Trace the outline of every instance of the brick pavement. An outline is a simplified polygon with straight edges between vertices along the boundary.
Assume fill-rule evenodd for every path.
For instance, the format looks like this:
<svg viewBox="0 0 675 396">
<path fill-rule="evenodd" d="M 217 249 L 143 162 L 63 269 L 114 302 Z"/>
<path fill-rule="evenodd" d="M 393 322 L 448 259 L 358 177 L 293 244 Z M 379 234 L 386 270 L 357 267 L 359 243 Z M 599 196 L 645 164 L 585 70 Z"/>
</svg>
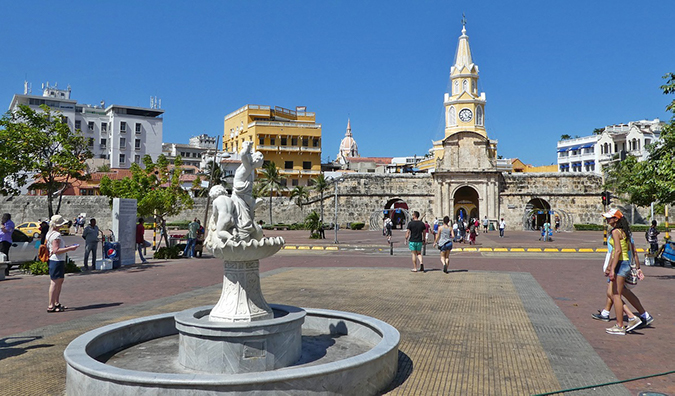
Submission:
<svg viewBox="0 0 675 396">
<path fill-rule="evenodd" d="M 469 270 L 445 276 L 439 270 L 416 275 L 406 271 L 410 264 L 408 255 L 397 251 L 394 257 L 366 245 L 384 239 L 377 232 L 341 232 L 340 236 L 352 249 L 336 251 L 285 251 L 261 262 L 263 289 L 269 302 L 355 311 L 386 320 L 403 332 L 401 365 L 397 385 L 390 394 L 527 394 L 584 384 L 600 383 L 611 377 L 625 379 L 672 370 L 669 336 L 674 331 L 669 293 L 675 272 L 670 268 L 646 267 L 647 279 L 636 291 L 656 320 L 654 326 L 623 338 L 604 335 L 605 323 L 592 320 L 589 315 L 602 305 L 603 279 L 598 270 L 601 254 L 563 253 L 462 252 L 452 254 L 453 267 Z M 216 260 L 199 259 L 162 262 L 110 272 L 67 276 L 63 296 L 73 309 L 63 314 L 44 313 L 48 278 L 13 275 L 0 284 L 0 298 L 7 303 L 0 305 L 0 394 L 60 394 L 64 386 L 64 364 L 61 353 L 71 339 L 89 329 L 127 318 L 215 303 L 223 268 Z M 670 375 L 625 384 L 631 394 L 646 390 L 675 394 L 675 379 Z M 527 341 L 528 359 L 504 363 L 495 359 L 494 354 L 518 360 L 508 351 L 522 351 L 521 339 Z M 282 232 L 289 243 L 307 243 L 306 232 Z M 569 343 L 591 345 L 575 357 L 562 354 Z M 436 269 L 437 253 L 431 250 L 425 260 L 427 269 Z M 596 392 L 584 391 L 576 394 L 612 394 L 605 387 Z M 437 322 L 426 321 L 430 313 L 441 312 Z M 529 236 L 526 232 L 513 242 L 523 244 Z M 356 266 L 378 270 L 342 270 Z M 486 298 L 475 299 L 476 286 Z M 579 372 L 588 373 L 590 378 L 579 378 Z M 587 361 L 595 362 L 590 368 L 581 364 Z M 358 285 L 354 290 L 346 290 L 346 285 Z M 490 294 L 495 289 L 509 293 Z M 557 307 L 561 315 L 552 315 Z M 361 287 L 368 280 L 368 288 Z"/>
</svg>

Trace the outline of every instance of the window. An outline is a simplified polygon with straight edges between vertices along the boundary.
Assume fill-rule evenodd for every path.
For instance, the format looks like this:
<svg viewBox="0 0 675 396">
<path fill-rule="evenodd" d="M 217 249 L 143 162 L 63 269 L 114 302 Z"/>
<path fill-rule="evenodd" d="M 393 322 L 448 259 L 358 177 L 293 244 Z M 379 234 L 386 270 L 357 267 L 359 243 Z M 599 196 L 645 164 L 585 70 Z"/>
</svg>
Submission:
<svg viewBox="0 0 675 396">
<path fill-rule="evenodd" d="M 283 187 L 287 187 L 287 179 L 284 179 L 280 181 L 280 185 Z"/>
<path fill-rule="evenodd" d="M 457 125 L 456 116 L 456 110 L 453 105 L 448 109 L 448 113 L 446 123 L 448 126 L 452 126 Z"/>
<path fill-rule="evenodd" d="M 291 179 L 292 186 L 298 186 L 298 184 L 299 180 L 297 179 Z"/>
<path fill-rule="evenodd" d="M 312 165 L 311 161 L 303 161 L 303 169 L 306 170 L 311 170 L 312 166 Z"/>
<path fill-rule="evenodd" d="M 263 136 L 259 136 L 259 143 L 257 144 L 261 145 L 264 145 L 264 138 Z"/>
<path fill-rule="evenodd" d="M 302 139 L 302 145 L 303 147 L 307 147 L 309 143 L 308 142 L 308 138 L 304 137 Z"/>
<path fill-rule="evenodd" d="M 285 169 L 293 169 L 293 161 L 285 161 L 285 166 L 284 164 Z"/>
<path fill-rule="evenodd" d="M 88 122 L 88 130 L 91 132 L 93 132 L 95 127 L 95 123 L 93 122 Z"/>
<path fill-rule="evenodd" d="M 282 146 L 286 146 L 287 144 L 287 138 L 285 137 L 281 137 L 280 140 L 280 145 Z"/>
<path fill-rule="evenodd" d="M 467 91 L 468 89 L 468 84 L 467 80 L 463 80 L 462 85 L 462 89 L 463 91 Z"/>
<path fill-rule="evenodd" d="M 140 155 L 135 155 L 134 157 L 134 161 L 136 164 L 140 164 Z"/>
<path fill-rule="evenodd" d="M 108 139 L 102 138 L 101 137 L 100 142 L 101 149 L 105 149 L 106 148 L 107 140 Z"/>
<path fill-rule="evenodd" d="M 124 149 L 126 146 L 126 138 L 120 138 L 119 142 L 120 144 L 120 149 Z"/>
<path fill-rule="evenodd" d="M 80 120 L 76 120 L 75 123 L 75 128 L 76 130 L 80 130 L 81 128 L 81 122 Z"/>
<path fill-rule="evenodd" d="M 482 126 L 483 124 L 483 110 L 481 106 L 478 106 L 476 109 L 476 124 Z"/>
<path fill-rule="evenodd" d="M 459 93 L 459 82 L 456 80 L 454 83 L 454 92 L 452 93 L 456 94 Z"/>
<path fill-rule="evenodd" d="M 276 146 L 276 142 L 274 137 L 270 137 L 270 145 L 274 146 L 275 144 Z"/>
<path fill-rule="evenodd" d="M 119 163 L 125 163 L 126 161 L 126 159 L 125 154 L 119 154 Z"/>
<path fill-rule="evenodd" d="M 136 123 L 135 126 L 135 133 L 137 134 L 141 134 L 142 129 L 141 128 L 141 123 Z"/>
<path fill-rule="evenodd" d="M 107 132 L 107 123 L 103 122 L 101 124 L 101 132 L 103 133 Z"/>
<path fill-rule="evenodd" d="M 122 133 L 126 133 L 127 127 L 127 126 L 126 122 L 120 122 L 120 132 Z"/>
<path fill-rule="evenodd" d="M 88 141 L 88 146 L 90 147 L 94 147 L 94 138 L 89 138 Z"/>
<path fill-rule="evenodd" d="M 139 139 L 135 139 L 135 149 L 137 149 L 137 150 L 141 148 L 141 140 Z"/>
<path fill-rule="evenodd" d="M 313 139 L 313 147 L 319 147 L 319 139 Z"/>
</svg>

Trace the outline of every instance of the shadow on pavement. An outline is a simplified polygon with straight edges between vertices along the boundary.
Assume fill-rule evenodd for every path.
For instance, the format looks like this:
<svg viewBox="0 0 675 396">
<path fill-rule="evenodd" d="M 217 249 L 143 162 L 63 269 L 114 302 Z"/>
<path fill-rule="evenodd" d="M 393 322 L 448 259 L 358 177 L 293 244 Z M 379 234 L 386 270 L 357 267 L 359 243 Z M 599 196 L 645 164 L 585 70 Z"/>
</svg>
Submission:
<svg viewBox="0 0 675 396">
<path fill-rule="evenodd" d="M 15 347 L 15 346 L 34 341 L 43 338 L 40 336 L 28 336 L 24 337 L 7 337 L 0 339 L 0 360 L 21 355 L 32 349 L 53 347 L 53 344 L 42 344 L 29 346 L 25 348 Z M 17 341 L 10 342 L 14 340 Z"/>
<path fill-rule="evenodd" d="M 398 369 L 396 375 L 394 379 L 385 389 L 382 393 L 386 393 L 391 391 L 395 389 L 401 385 L 409 378 L 413 371 L 413 363 L 409 356 L 400 350 L 398 352 Z"/>
<path fill-rule="evenodd" d="M 120 302 L 115 303 L 94 304 L 90 305 L 77 307 L 71 307 L 67 310 L 78 311 L 94 309 L 98 309 L 117 306 L 124 304 Z"/>
</svg>

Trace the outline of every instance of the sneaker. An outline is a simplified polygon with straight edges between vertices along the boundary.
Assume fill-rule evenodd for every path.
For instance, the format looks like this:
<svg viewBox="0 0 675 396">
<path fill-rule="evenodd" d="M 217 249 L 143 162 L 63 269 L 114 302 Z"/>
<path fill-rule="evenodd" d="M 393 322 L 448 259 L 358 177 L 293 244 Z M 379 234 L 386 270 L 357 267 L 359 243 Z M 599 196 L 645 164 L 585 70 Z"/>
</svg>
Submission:
<svg viewBox="0 0 675 396">
<path fill-rule="evenodd" d="M 654 318 L 650 315 L 642 321 L 643 325 L 642 327 L 646 327 L 650 325 L 654 320 Z"/>
<path fill-rule="evenodd" d="M 604 316 L 600 313 L 596 313 L 592 314 L 592 317 L 597 320 L 606 321 L 604 322 L 609 322 L 609 316 Z"/>
<path fill-rule="evenodd" d="M 610 328 L 607 328 L 606 331 L 607 334 L 616 335 L 625 335 L 626 333 L 626 326 L 620 327 L 616 324 Z"/>
<path fill-rule="evenodd" d="M 628 319 L 628 323 L 626 327 L 626 332 L 629 332 L 633 330 L 642 324 L 642 320 L 637 316 Z"/>
</svg>

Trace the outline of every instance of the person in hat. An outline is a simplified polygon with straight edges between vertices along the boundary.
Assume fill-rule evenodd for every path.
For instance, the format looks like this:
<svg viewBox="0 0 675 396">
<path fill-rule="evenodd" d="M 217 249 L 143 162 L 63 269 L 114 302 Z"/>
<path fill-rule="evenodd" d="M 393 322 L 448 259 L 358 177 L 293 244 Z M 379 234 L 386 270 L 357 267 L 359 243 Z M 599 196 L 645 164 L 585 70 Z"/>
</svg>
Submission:
<svg viewBox="0 0 675 396">
<path fill-rule="evenodd" d="M 601 317 L 607 310 L 607 319 L 613 303 L 616 316 L 616 324 L 612 327 L 606 329 L 607 334 L 618 335 L 623 335 L 641 325 L 647 326 L 653 322 L 653 317 L 645 311 L 638 297 L 625 286 L 625 280 L 631 270 L 631 258 L 635 260 L 639 279 L 644 278 L 635 249 L 628 221 L 619 209 L 611 209 L 602 215 L 612 228 L 608 238 L 608 247 L 610 252 L 609 261 L 604 274 L 609 277 L 610 285 L 608 291 L 608 298 L 611 294 L 611 304 L 608 299 L 606 309 L 600 313 Z M 641 317 L 635 317 L 629 313 L 629 321 L 628 326 L 624 326 L 623 321 L 624 306 L 622 295 L 639 311 Z"/>
<path fill-rule="evenodd" d="M 60 227 L 68 222 L 60 215 L 53 215 L 50 220 L 50 230 L 47 234 L 46 239 L 46 243 L 50 254 L 48 264 L 50 277 L 49 298 L 49 304 L 46 312 L 63 312 L 68 308 L 60 303 L 60 295 L 65 275 L 65 269 L 66 253 L 77 249 L 79 245 L 75 244 L 70 246 L 66 246 L 59 231 Z"/>
</svg>

